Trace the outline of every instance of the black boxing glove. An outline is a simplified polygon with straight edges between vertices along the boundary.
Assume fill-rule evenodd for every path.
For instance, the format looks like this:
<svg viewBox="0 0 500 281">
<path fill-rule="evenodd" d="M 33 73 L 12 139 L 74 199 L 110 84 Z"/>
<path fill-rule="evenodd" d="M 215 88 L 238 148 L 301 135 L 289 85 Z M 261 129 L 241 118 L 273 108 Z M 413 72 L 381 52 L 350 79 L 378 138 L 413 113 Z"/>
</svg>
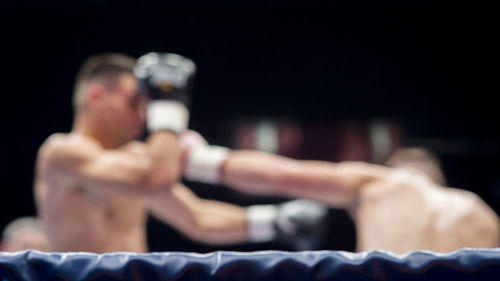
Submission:
<svg viewBox="0 0 500 281">
<path fill-rule="evenodd" d="M 196 66 L 193 61 L 185 57 L 171 53 L 160 53 L 152 52 L 140 57 L 134 70 L 134 74 L 139 81 L 139 91 L 151 99 L 147 109 L 147 126 L 149 131 L 168 130 L 177 133 L 184 131 L 187 127 L 189 116 L 188 105 L 190 101 L 190 94 L 196 70 Z"/>
<path fill-rule="evenodd" d="M 246 211 L 248 235 L 251 242 L 263 242 L 274 241 L 281 242 L 296 250 L 315 250 L 323 241 L 326 228 L 326 219 L 328 215 L 328 209 L 325 205 L 305 199 L 298 199 L 275 205 L 256 205 L 247 207 Z"/>
</svg>

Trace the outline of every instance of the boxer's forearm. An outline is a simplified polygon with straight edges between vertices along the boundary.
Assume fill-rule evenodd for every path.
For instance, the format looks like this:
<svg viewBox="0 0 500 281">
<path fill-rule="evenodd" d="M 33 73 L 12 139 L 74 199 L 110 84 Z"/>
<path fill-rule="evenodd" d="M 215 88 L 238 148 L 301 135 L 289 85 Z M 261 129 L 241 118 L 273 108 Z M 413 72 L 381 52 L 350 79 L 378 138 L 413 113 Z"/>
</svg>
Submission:
<svg viewBox="0 0 500 281">
<path fill-rule="evenodd" d="M 148 139 L 147 143 L 148 147 L 148 151 L 151 161 L 150 178 L 149 176 L 150 185 L 159 187 L 164 186 L 169 186 L 178 181 L 180 174 L 180 163 L 181 151 L 177 136 L 173 133 L 166 131 L 160 131 L 151 135 Z"/>
<path fill-rule="evenodd" d="M 169 186 L 178 181 L 180 174 L 180 161 L 181 153 L 177 135 L 186 129 L 189 118 L 189 112 L 188 108 L 192 78 L 196 71 L 196 67 L 190 59 L 171 53 L 149 53 L 140 57 L 134 69 L 134 73 L 139 82 L 142 93 L 150 99 L 146 112 L 147 117 L 146 121 L 148 130 L 151 134 L 148 140 L 149 155 L 151 160 L 151 167 L 150 184 L 155 187 Z"/>
<path fill-rule="evenodd" d="M 254 151 L 233 151 L 222 167 L 221 178 L 223 184 L 245 192 L 264 195 L 276 195 L 299 198 L 307 198 L 327 203 L 334 206 L 345 207 L 353 203 L 358 189 L 363 181 L 362 175 L 356 175 L 351 171 L 343 171 L 342 164 L 314 161 L 299 161 L 275 155 Z"/>
<path fill-rule="evenodd" d="M 196 240 L 211 244 L 229 244 L 242 243 L 248 241 L 248 237 L 246 223 L 246 218 L 244 209 L 238 206 L 210 200 L 200 200 L 199 204 L 196 211 L 197 219 L 197 223 L 193 227 L 191 234 Z"/>
<path fill-rule="evenodd" d="M 205 200 L 198 197 L 186 187 L 177 183 L 170 191 L 151 196 L 149 201 L 151 210 L 155 216 L 180 230 L 191 239 L 210 244 L 231 244 L 243 242 L 248 240 L 248 236 L 246 226 L 246 214 L 244 209 L 238 206 L 210 200 Z"/>
</svg>

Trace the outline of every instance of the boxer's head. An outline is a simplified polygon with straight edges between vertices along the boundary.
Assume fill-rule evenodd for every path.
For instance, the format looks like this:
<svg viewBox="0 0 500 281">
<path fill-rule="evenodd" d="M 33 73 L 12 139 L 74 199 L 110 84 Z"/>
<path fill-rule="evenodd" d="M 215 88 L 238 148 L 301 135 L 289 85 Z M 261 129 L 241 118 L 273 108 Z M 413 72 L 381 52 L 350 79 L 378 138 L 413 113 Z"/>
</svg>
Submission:
<svg viewBox="0 0 500 281">
<path fill-rule="evenodd" d="M 404 148 L 398 150 L 387 160 L 386 165 L 392 167 L 409 167 L 417 169 L 429 176 L 435 183 L 442 186 L 446 185 L 446 180 L 439 160 L 434 154 L 429 151 L 422 148 Z"/>
<path fill-rule="evenodd" d="M 118 140 L 130 140 L 140 135 L 144 128 L 144 114 L 146 102 L 145 98 L 138 93 L 138 83 L 133 74 L 133 69 L 136 63 L 135 59 L 122 54 L 110 53 L 106 53 L 93 56 L 86 60 L 80 69 L 76 79 L 75 85 L 73 102 L 76 115 L 85 115 L 91 126 L 98 127 Z"/>
<path fill-rule="evenodd" d="M 38 250 L 43 251 L 47 249 L 47 241 L 44 233 L 41 228 L 38 220 L 33 217 L 21 217 L 8 224 L 4 229 L 2 236 L 2 245 L 1 250 L 4 251 L 11 252 L 29 250 Z"/>
</svg>

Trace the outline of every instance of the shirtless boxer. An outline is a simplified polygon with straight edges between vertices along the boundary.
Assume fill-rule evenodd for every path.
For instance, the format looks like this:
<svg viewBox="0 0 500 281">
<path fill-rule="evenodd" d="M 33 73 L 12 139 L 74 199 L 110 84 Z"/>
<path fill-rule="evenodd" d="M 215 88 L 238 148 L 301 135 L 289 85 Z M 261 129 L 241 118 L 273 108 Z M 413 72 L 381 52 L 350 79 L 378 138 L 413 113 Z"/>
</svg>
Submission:
<svg viewBox="0 0 500 281">
<path fill-rule="evenodd" d="M 323 207 L 307 201 L 294 201 L 280 205 L 252 206 L 245 208 L 214 201 L 200 199 L 178 182 L 181 171 L 180 159 L 181 155 L 177 134 L 186 128 L 189 113 L 187 108 L 190 80 L 195 71 L 195 64 L 188 59 L 174 54 L 153 54 L 142 58 L 138 67 L 135 59 L 119 54 L 104 54 L 91 57 L 82 66 L 77 77 L 74 92 L 74 104 L 75 116 L 73 130 L 67 134 L 60 133 L 50 136 L 39 149 L 36 166 L 35 197 L 40 218 L 47 236 L 49 251 L 81 251 L 102 253 L 117 251 L 146 252 L 146 219 L 149 212 L 178 229 L 189 237 L 205 243 L 223 244 L 251 241 L 267 241 L 279 237 L 293 237 L 307 231 L 307 224 L 321 219 L 325 212 Z M 133 141 L 143 133 L 145 124 L 150 133 L 146 142 Z M 261 217 L 262 210 L 275 212 L 274 218 Z M 141 76 L 141 88 L 133 71 L 135 66 L 135 75 Z"/>
<path fill-rule="evenodd" d="M 186 148 L 185 175 L 190 180 L 212 183 L 219 183 L 245 192 L 263 195 L 277 195 L 295 198 L 306 198 L 325 203 L 333 208 L 345 208 L 351 215 L 357 228 L 357 251 L 363 251 L 379 249 L 400 253 L 421 250 L 430 250 L 440 252 L 447 252 L 466 247 L 498 247 L 500 235 L 499 219 L 493 210 L 475 194 L 467 191 L 446 187 L 439 163 L 432 155 L 421 149 L 405 149 L 398 152 L 383 166 L 360 162 L 348 162 L 332 163 L 317 161 L 301 161 L 255 151 L 232 151 L 222 147 L 208 145 L 200 135 L 192 131 L 186 131 L 181 136 L 181 141 Z"/>
</svg>

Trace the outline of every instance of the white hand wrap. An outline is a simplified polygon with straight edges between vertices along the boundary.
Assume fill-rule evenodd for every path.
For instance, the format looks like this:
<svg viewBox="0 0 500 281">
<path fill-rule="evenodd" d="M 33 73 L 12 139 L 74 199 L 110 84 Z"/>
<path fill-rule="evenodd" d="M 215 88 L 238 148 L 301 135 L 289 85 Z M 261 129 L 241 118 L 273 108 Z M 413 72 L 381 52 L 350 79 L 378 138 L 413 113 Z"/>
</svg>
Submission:
<svg viewBox="0 0 500 281">
<path fill-rule="evenodd" d="M 218 146 L 199 145 L 191 148 L 188 153 L 186 169 L 184 173 L 186 179 L 208 183 L 217 184 L 220 180 L 221 167 L 229 155 L 229 149 Z"/>
<path fill-rule="evenodd" d="M 278 214 L 277 206 L 272 205 L 254 205 L 246 208 L 247 227 L 249 241 L 254 242 L 263 242 L 270 241 L 275 238 L 276 234 L 276 230 L 274 224 L 274 222 Z"/>
<path fill-rule="evenodd" d="M 189 119 L 189 112 L 185 105 L 179 102 L 166 100 L 154 100 L 149 103 L 147 110 L 147 127 L 150 132 L 153 132 L 161 130 L 168 130 L 177 133 L 184 131 L 187 127 Z"/>
</svg>

